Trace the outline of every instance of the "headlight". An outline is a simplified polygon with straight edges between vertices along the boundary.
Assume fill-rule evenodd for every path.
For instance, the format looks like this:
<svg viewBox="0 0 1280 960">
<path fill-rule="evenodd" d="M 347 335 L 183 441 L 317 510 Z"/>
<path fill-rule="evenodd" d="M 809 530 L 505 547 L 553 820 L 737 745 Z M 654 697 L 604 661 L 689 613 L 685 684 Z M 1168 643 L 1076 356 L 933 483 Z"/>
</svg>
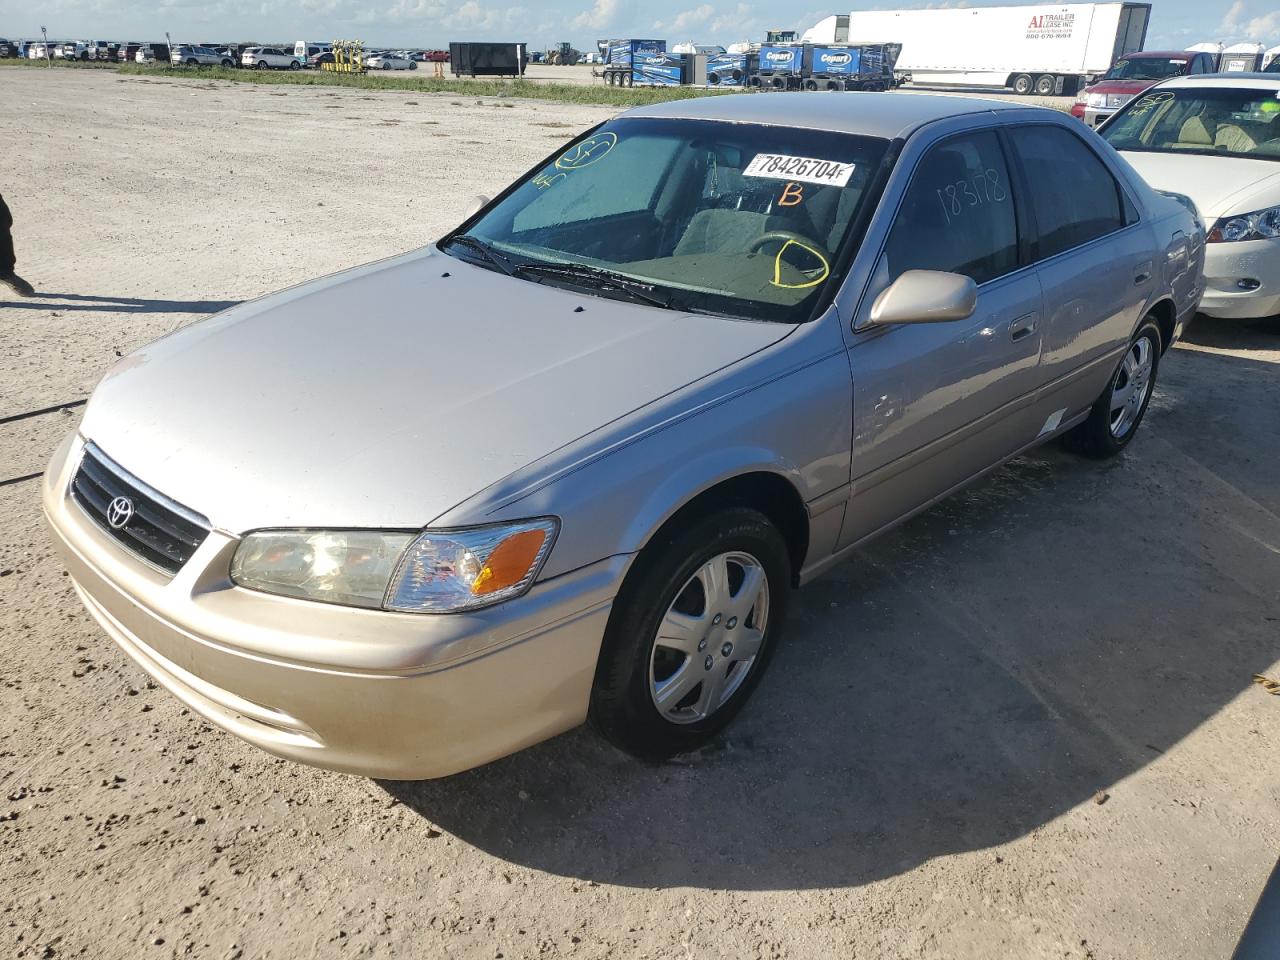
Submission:
<svg viewBox="0 0 1280 960">
<path fill-rule="evenodd" d="M 1086 91 L 1082 90 L 1077 94 L 1076 103 L 1086 104 L 1089 102 L 1090 96 Z"/>
<path fill-rule="evenodd" d="M 1280 237 L 1280 205 L 1259 211 L 1222 218 L 1216 222 L 1207 237 L 1207 242 L 1232 242 Z"/>
<path fill-rule="evenodd" d="M 1107 95 L 1100 93 L 1090 93 L 1087 97 L 1087 105 L 1096 108 L 1101 108 L 1106 106 L 1107 100 Z"/>
<path fill-rule="evenodd" d="M 231 579 L 241 587 L 303 599 L 361 607 L 427 613 L 457 612 L 487 606 L 518 596 L 528 589 L 549 552 L 557 531 L 556 520 L 548 519 L 455 530 L 429 530 L 420 532 L 282 530 L 255 532 L 244 537 L 232 560 Z"/>
</svg>

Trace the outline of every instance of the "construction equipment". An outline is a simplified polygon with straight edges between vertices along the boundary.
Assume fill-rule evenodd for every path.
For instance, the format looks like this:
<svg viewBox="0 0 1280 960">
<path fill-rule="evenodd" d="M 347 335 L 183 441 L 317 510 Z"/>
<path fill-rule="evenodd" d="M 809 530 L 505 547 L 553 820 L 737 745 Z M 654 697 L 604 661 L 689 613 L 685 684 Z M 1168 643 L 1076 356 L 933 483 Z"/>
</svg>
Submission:
<svg viewBox="0 0 1280 960">
<path fill-rule="evenodd" d="M 543 62 L 549 64 L 558 66 L 567 65 L 575 65 L 581 60 L 582 54 L 568 42 L 561 42 L 546 52 Z"/>
<path fill-rule="evenodd" d="M 327 62 L 321 64 L 322 69 L 337 72 L 362 74 L 366 72 L 364 57 L 363 42 L 359 40 L 335 40 L 332 45 L 334 58 L 333 63 Z"/>
</svg>

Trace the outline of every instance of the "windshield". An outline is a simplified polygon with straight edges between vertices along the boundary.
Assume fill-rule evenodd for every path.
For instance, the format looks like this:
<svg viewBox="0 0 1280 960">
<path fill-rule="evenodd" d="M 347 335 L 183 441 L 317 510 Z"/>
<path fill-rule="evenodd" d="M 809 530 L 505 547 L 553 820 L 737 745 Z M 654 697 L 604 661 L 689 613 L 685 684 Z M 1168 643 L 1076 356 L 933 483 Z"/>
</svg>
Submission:
<svg viewBox="0 0 1280 960">
<path fill-rule="evenodd" d="M 1257 89 L 1179 88 L 1152 91 L 1137 97 L 1102 129 L 1101 135 L 1117 150 L 1199 153 L 1280 160 L 1280 92 Z"/>
<path fill-rule="evenodd" d="M 645 300 L 678 310 L 709 312 L 751 319 L 802 322 L 813 316 L 827 279 L 838 272 L 842 246 L 867 197 L 868 189 L 888 141 L 821 131 L 715 121 L 623 118 L 600 127 L 533 172 L 469 228 L 466 241 L 444 241 L 444 250 L 538 282 L 569 284 L 606 296 Z M 481 258 L 478 246 L 498 255 Z"/>
<path fill-rule="evenodd" d="M 1104 80 L 1161 80 L 1180 75 L 1185 72 L 1188 60 L 1184 59 L 1174 59 L 1150 57 L 1118 60 L 1104 76 Z"/>
</svg>

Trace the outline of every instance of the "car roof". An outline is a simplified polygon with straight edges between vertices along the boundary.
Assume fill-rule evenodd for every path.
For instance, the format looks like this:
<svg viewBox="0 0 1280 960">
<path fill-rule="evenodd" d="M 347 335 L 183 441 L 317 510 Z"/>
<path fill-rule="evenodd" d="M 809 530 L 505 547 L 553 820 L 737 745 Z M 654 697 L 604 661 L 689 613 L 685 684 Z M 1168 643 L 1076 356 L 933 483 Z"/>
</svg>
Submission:
<svg viewBox="0 0 1280 960">
<path fill-rule="evenodd" d="M 1117 59 L 1122 59 L 1167 58 L 1171 57 L 1186 58 L 1194 57 L 1197 53 L 1208 53 L 1205 51 L 1167 50 L 1169 51 L 1137 51 L 1122 55 Z"/>
<path fill-rule="evenodd" d="M 1056 116 L 1058 112 L 1003 101 L 944 94 L 882 93 L 780 92 L 776 93 L 719 95 L 668 102 L 629 110 L 622 116 L 710 120 L 788 126 L 892 139 L 906 134 L 928 123 L 947 118 L 1011 110 L 1041 109 Z"/>
<path fill-rule="evenodd" d="M 1240 72 L 1236 73 L 1205 74 L 1172 78 L 1159 84 L 1160 88 L 1183 87 L 1207 87 L 1256 89 L 1273 91 L 1280 95 L 1280 75 L 1256 72 Z"/>
</svg>

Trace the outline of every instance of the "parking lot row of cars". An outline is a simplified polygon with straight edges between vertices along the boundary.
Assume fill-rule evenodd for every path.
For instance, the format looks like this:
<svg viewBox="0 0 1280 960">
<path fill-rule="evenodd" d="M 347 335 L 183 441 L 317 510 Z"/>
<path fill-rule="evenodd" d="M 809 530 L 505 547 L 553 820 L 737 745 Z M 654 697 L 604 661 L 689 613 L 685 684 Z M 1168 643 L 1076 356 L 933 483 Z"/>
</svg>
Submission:
<svg viewBox="0 0 1280 960">
<path fill-rule="evenodd" d="M 301 69 L 319 66 L 334 59 L 331 44 L 305 41 L 277 46 L 215 43 L 171 45 L 159 42 L 66 41 L 62 42 L 12 41 L 0 38 L 0 57 L 38 60 L 51 59 L 87 62 L 135 62 L 144 64 L 169 61 L 173 65 L 239 67 L 258 69 Z M 422 62 L 447 62 L 450 54 L 443 50 L 404 50 L 369 50 L 364 55 L 365 66 L 370 69 L 413 70 Z"/>
</svg>

